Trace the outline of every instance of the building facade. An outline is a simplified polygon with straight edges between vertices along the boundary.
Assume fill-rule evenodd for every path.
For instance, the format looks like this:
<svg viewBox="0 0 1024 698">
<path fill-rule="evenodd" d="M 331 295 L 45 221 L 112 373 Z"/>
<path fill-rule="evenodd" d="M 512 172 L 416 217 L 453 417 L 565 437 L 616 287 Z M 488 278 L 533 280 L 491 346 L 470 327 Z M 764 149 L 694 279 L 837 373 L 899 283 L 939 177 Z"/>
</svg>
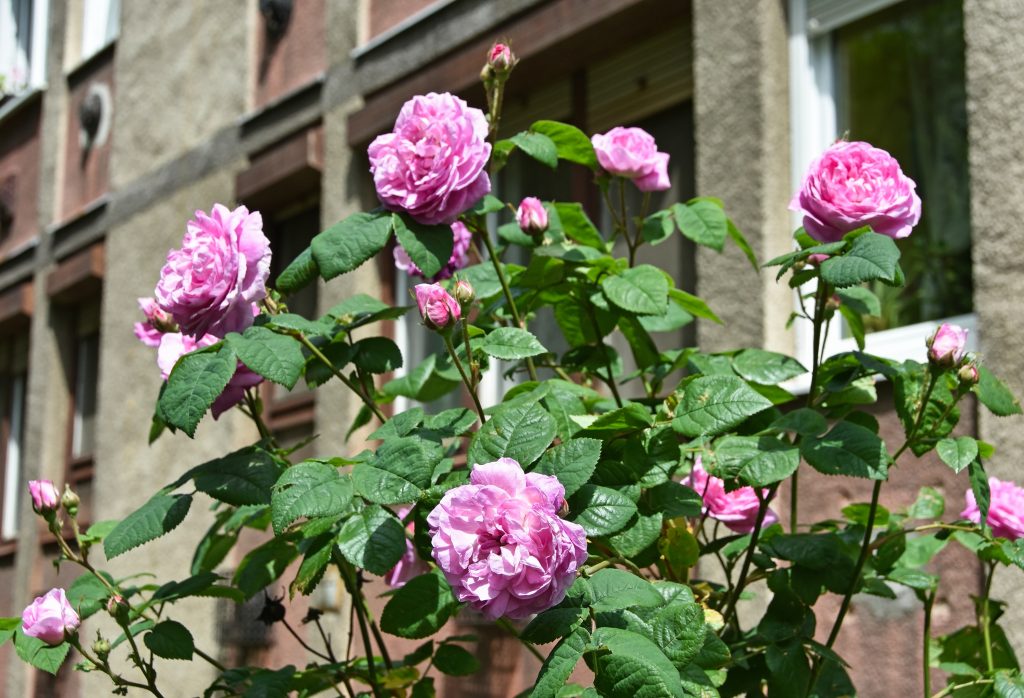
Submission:
<svg viewBox="0 0 1024 698">
<path fill-rule="evenodd" d="M 32 512 L 25 490 L 29 478 L 69 482 L 83 496 L 83 517 L 92 522 L 126 515 L 185 468 L 255 440 L 253 426 L 234 414 L 202 422 L 195 442 L 178 433 L 148 444 L 149 419 L 161 381 L 153 350 L 134 340 L 138 297 L 150 296 L 168 248 L 177 246 L 192 211 L 236 202 L 261 211 L 279 272 L 316 233 L 355 211 L 376 206 L 365 145 L 391 126 L 402 103 L 416 93 L 451 91 L 482 107 L 479 71 L 491 42 L 506 38 L 521 59 L 508 88 L 503 130 L 514 134 L 539 118 L 566 120 L 593 134 L 618 125 L 642 125 L 671 156 L 672 185 L 661 205 L 703 194 L 720 197 L 762 261 L 789 250 L 796 221 L 786 206 L 808 162 L 843 132 L 891 150 L 918 183 L 927 213 L 904 253 L 910 287 L 884 301 L 867 349 L 894 358 L 922 358 L 925 338 L 939 320 L 951 318 L 972 329 L 973 348 L 1019 394 L 1024 394 L 1024 333 L 1015 301 L 1024 290 L 1017 249 L 1024 241 L 1024 9 L 1019 0 L 235 0 L 202 3 L 158 0 L 0 0 L 0 540 L 0 616 L 15 616 L 36 595 L 76 574 L 50 565 L 56 546 Z M 789 288 L 765 272 L 755 283 L 740 252 L 697 250 L 681 240 L 659 247 L 656 262 L 710 303 L 725 325 L 695 324 L 672 340 L 718 351 L 751 344 L 808 359 L 811 343 L 804 326 L 785 327 L 795 301 Z M 921 630 L 907 628 L 917 600 L 902 597 L 890 602 L 858 598 L 838 650 L 853 661 L 863 695 L 915 695 Z M 201 645 L 230 661 L 304 664 L 306 655 L 285 635 L 252 622 L 259 608 L 202 599 L 175 608 Z M 329 385 L 313 394 L 301 389 L 265 393 L 270 426 L 284 441 L 297 443 L 317 433 L 310 454 L 357 450 L 364 431 L 344 442 L 360 404 Z M 487 670 L 478 677 L 446 683 L 442 695 L 511 696 L 528 685 L 538 666 L 504 637 L 466 617 Z M 195 542 L 214 517 L 197 506 L 185 528 L 110 563 L 113 574 L 151 570 L 161 582 L 188 576 Z M 26 668 L 7 645 L 0 649 L 0 697 L 105 694 L 105 678 L 74 673 L 68 664 L 55 680 Z M 293 299 L 292 308 L 312 315 L 357 292 L 401 300 L 408 287 L 385 258 Z M 502 171 L 495 193 L 512 202 L 525 195 L 582 199 L 600 217 L 588 179 L 551 176 L 519 163 Z M 990 473 L 1020 480 L 1021 420 L 966 411 L 960 428 L 998 446 Z M 957 588 L 940 594 L 935 630 L 951 630 L 971 612 L 962 589 L 980 590 L 981 573 L 951 551 L 941 561 Z M 897 472 L 885 506 L 906 506 L 925 483 L 940 488 L 957 508 L 967 477 L 910 465 Z M 347 632 L 346 601 L 335 580 L 327 579 L 309 601 L 297 601 L 296 619 L 308 603 L 328 610 L 336 638 Z M 214 678 L 205 665 L 165 661 L 161 673 L 185 695 L 196 695 Z M 806 502 L 804 517 L 869 497 L 865 483 L 828 481 L 829 502 Z M 1005 574 L 995 595 L 1008 601 L 1012 642 L 1024 651 L 1024 595 Z M 427 342 L 413 322 L 389 328 L 413 365 Z M 882 636 L 892 649 L 867 667 L 858 662 Z M 836 327 L 829 351 L 842 351 L 851 340 Z M 879 419 L 898 429 L 883 400 Z"/>
</svg>

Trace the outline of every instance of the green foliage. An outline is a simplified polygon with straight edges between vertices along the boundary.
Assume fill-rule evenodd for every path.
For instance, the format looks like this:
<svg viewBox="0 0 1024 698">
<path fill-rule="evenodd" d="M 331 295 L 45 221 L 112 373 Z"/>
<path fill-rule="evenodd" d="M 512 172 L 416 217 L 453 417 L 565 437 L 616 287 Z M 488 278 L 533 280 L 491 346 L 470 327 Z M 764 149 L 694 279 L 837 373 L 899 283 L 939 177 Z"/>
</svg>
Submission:
<svg viewBox="0 0 1024 698">
<path fill-rule="evenodd" d="M 391 634 L 406 638 L 417 639 L 429 636 L 439 630 L 457 610 L 457 603 L 447 582 L 437 573 L 428 573 L 414 578 L 398 590 L 387 603 L 381 616 L 381 629 Z"/>
<path fill-rule="evenodd" d="M 316 236 L 311 243 L 312 256 L 323 279 L 329 280 L 357 268 L 384 248 L 390 238 L 393 226 L 392 214 L 379 209 L 370 213 L 357 213 L 350 216 Z"/>
<path fill-rule="evenodd" d="M 397 239 L 412 261 L 421 271 L 424 277 L 431 278 L 438 274 L 446 265 L 452 254 L 454 240 L 450 225 L 425 225 L 417 222 L 407 215 L 396 214 L 391 217 Z"/>
<path fill-rule="evenodd" d="M 155 539 L 173 530 L 183 521 L 188 512 L 192 502 L 191 495 L 173 494 L 161 491 L 148 500 L 143 506 L 122 520 L 106 537 L 103 542 L 106 558 L 112 559 L 130 550 Z"/>
<path fill-rule="evenodd" d="M 482 350 L 489 355 L 499 359 L 511 361 L 539 355 L 547 351 L 534 335 L 526 330 L 513 327 L 501 327 L 489 332 L 481 345 Z"/>
<path fill-rule="evenodd" d="M 405 535 L 403 527 L 393 515 L 379 506 L 372 505 L 363 509 L 347 520 L 340 530 L 337 541 L 338 548 L 348 561 L 356 566 L 378 575 L 384 575 L 395 565 L 405 552 Z"/>
<path fill-rule="evenodd" d="M 274 485 L 271 500 L 272 523 L 274 532 L 279 535 L 283 533 L 287 526 L 300 517 L 323 517 L 341 514 L 351 507 L 354 494 L 353 480 L 349 476 L 340 474 L 334 465 L 319 461 L 306 461 L 289 468 Z"/>
<path fill-rule="evenodd" d="M 234 351 L 229 345 L 219 344 L 207 349 L 193 352 L 182 357 L 171 372 L 165 389 L 161 392 L 157 407 L 157 414 L 167 424 L 183 431 L 193 438 L 198 423 L 227 385 L 237 368 L 237 359 Z"/>
<path fill-rule="evenodd" d="M 620 274 L 606 277 L 600 284 L 604 295 L 611 303 L 628 312 L 646 315 L 665 315 L 668 299 L 669 284 L 664 274 L 658 269 L 650 265 L 641 265 L 626 270 Z"/>
<path fill-rule="evenodd" d="M 194 650 L 194 641 L 192 635 L 184 625 L 172 620 L 166 620 L 155 625 L 143 638 L 146 647 L 156 656 L 168 659 L 191 660 Z"/>
<path fill-rule="evenodd" d="M 225 339 L 240 361 L 254 372 L 291 390 L 302 373 L 305 362 L 301 347 L 296 340 L 260 326 L 252 326 L 245 330 L 244 334 L 229 333 Z"/>
<path fill-rule="evenodd" d="M 891 237 L 871 232 L 854 237 L 847 254 L 830 256 L 821 264 L 821 275 L 824 280 L 838 288 L 852 287 L 871 280 L 880 280 L 889 284 L 895 284 L 899 273 L 899 251 Z"/>
<path fill-rule="evenodd" d="M 55 646 L 49 646 L 37 638 L 26 635 L 22 629 L 18 626 L 14 636 L 15 651 L 21 660 L 38 669 L 56 675 L 68 654 L 70 647 L 69 643 L 65 642 Z"/>
<path fill-rule="evenodd" d="M 471 464 L 491 462 L 503 457 L 512 458 L 518 462 L 525 468 L 539 458 L 550 444 L 556 433 L 557 427 L 555 419 L 537 404 L 513 404 L 502 406 L 476 433 L 470 444 L 468 458 Z"/>
<path fill-rule="evenodd" d="M 672 425 L 675 430 L 689 437 L 719 434 L 738 425 L 748 418 L 770 407 L 771 401 L 759 394 L 740 378 L 729 376 L 703 376 L 690 381 L 683 389 L 683 396 L 676 410 Z"/>
</svg>

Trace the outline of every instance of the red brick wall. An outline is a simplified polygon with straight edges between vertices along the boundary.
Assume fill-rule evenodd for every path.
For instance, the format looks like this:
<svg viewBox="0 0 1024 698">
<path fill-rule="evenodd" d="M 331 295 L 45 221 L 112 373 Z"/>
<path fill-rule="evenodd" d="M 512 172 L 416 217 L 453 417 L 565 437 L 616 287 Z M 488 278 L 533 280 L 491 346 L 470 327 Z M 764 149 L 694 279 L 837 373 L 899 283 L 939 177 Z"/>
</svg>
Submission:
<svg viewBox="0 0 1024 698">
<path fill-rule="evenodd" d="M 368 38 L 373 38 L 398 24 L 403 20 L 432 5 L 437 0 L 370 0 L 369 5 L 368 30 Z"/>
<path fill-rule="evenodd" d="M 0 200 L 14 213 L 8 229 L 0 230 L 0 259 L 5 258 L 38 235 L 38 214 L 40 147 L 39 130 L 40 126 L 42 99 L 36 97 L 34 102 L 23 107 L 0 126 Z"/>
<path fill-rule="evenodd" d="M 64 175 L 60 190 L 60 220 L 67 220 L 75 217 L 98 198 L 107 192 L 109 185 L 109 169 L 112 135 L 114 96 L 114 53 L 111 47 L 89 61 L 69 78 L 69 99 L 64 150 Z M 84 101 L 94 96 L 102 106 L 99 126 L 95 137 L 91 143 L 87 141 L 80 122 L 79 111 Z"/>
<path fill-rule="evenodd" d="M 283 35 L 275 38 L 267 34 L 265 18 L 259 13 L 256 29 L 256 53 L 253 74 L 253 91 L 255 107 L 262 107 L 277 98 L 307 83 L 326 68 L 325 23 L 325 0 L 302 0 L 294 3 L 290 18 Z"/>
</svg>

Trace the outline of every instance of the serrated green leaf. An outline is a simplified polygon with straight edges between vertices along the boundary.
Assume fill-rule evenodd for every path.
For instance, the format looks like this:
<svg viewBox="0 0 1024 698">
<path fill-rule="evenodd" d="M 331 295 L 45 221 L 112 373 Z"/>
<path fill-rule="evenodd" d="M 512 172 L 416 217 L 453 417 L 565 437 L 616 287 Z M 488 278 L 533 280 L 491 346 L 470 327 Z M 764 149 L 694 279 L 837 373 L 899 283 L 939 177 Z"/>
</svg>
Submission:
<svg viewBox="0 0 1024 698">
<path fill-rule="evenodd" d="M 520 635 L 522 640 L 536 644 L 545 644 L 556 640 L 569 634 L 589 617 L 586 607 L 555 607 L 539 613 L 523 630 Z"/>
<path fill-rule="evenodd" d="M 192 500 L 190 495 L 177 494 L 173 495 L 160 492 L 147 501 L 144 505 L 121 521 L 106 537 L 103 544 L 105 556 L 109 560 L 145 543 L 155 539 L 171 531 L 183 521 L 189 510 Z"/>
<path fill-rule="evenodd" d="M 766 487 L 786 479 L 797 470 L 800 460 L 799 448 L 787 442 L 768 436 L 756 437 L 726 436 L 717 442 L 714 450 L 719 471 L 727 473 L 729 477 L 738 477 L 744 484 L 759 488 Z"/>
<path fill-rule="evenodd" d="M 664 601 L 662 596 L 649 581 L 624 570 L 613 568 L 606 568 L 595 573 L 589 580 L 593 596 L 590 606 L 594 612 L 614 611 L 627 608 L 640 607 L 652 608 L 663 605 Z"/>
<path fill-rule="evenodd" d="M 512 458 L 525 468 L 537 460 L 549 446 L 557 430 L 555 419 L 545 410 L 535 403 L 521 405 L 511 405 L 504 407 L 494 414 L 476 433 L 469 447 L 468 460 L 470 465 L 488 463 L 503 457 Z"/>
<path fill-rule="evenodd" d="M 311 248 L 306 248 L 279 274 L 275 282 L 276 290 L 286 296 L 294 293 L 314 282 L 319 274 L 319 269 L 313 257 Z"/>
<path fill-rule="evenodd" d="M 259 447 L 251 446 L 203 464 L 191 470 L 177 484 L 182 484 L 188 478 L 192 479 L 197 489 L 220 501 L 237 506 L 263 504 L 269 504 L 271 500 L 271 489 L 282 473 L 282 468 L 268 452 Z"/>
<path fill-rule="evenodd" d="M 487 334 L 480 346 L 485 353 L 496 358 L 509 361 L 527 358 L 545 353 L 547 349 L 541 344 L 533 334 L 526 330 L 514 327 L 499 327 Z"/>
<path fill-rule="evenodd" d="M 241 362 L 254 372 L 291 390 L 301 374 L 306 360 L 302 352 L 301 345 L 294 339 L 261 326 L 252 326 L 245 330 L 244 335 L 229 333 L 225 338 L 226 343 L 232 348 Z"/>
<path fill-rule="evenodd" d="M 815 410 L 808 408 L 801 408 L 788 412 L 771 424 L 770 430 L 793 432 L 805 436 L 814 436 L 822 433 L 827 429 L 828 423 L 824 416 Z"/>
<path fill-rule="evenodd" d="M 637 512 L 636 504 L 630 499 L 616 490 L 591 484 L 586 484 L 579 488 L 569 500 L 570 510 L 570 519 L 583 527 L 589 536 L 600 536 L 612 534 L 622 529 Z"/>
<path fill-rule="evenodd" d="M 415 501 L 430 485 L 434 467 L 445 457 L 440 444 L 417 437 L 405 437 L 386 441 L 381 447 L 373 460 L 357 464 L 352 472 L 352 478 L 360 494 L 368 500 L 382 504 L 397 504 Z"/>
<path fill-rule="evenodd" d="M 218 350 L 192 352 L 182 357 L 172 371 L 158 401 L 157 410 L 163 421 L 193 437 L 199 422 L 225 388 L 237 369 L 236 353 L 230 348 L 222 345 Z"/>
<path fill-rule="evenodd" d="M 280 535 L 286 527 L 300 517 L 310 518 L 337 515 L 343 513 L 351 506 L 354 493 L 353 483 L 351 477 L 341 475 L 335 467 L 326 463 L 306 460 L 287 469 L 274 486 L 271 499 L 272 524 L 274 532 Z"/>
<path fill-rule="evenodd" d="M 232 582 L 244 595 L 247 600 L 278 580 L 300 553 L 294 543 L 295 533 L 284 536 L 278 536 L 255 548 L 245 555 L 237 567 Z"/>
<path fill-rule="evenodd" d="M 682 604 L 678 603 L 667 606 L 659 611 L 651 620 L 653 639 L 663 652 L 677 668 L 681 669 L 695 659 L 705 643 L 706 631 L 705 617 L 703 608 L 695 603 Z"/>
<path fill-rule="evenodd" d="M 620 275 L 606 276 L 601 283 L 603 294 L 610 302 L 626 311 L 644 315 L 661 315 L 665 313 L 668 301 L 669 284 L 663 273 L 653 265 L 639 265 L 623 271 Z"/>
<path fill-rule="evenodd" d="M 727 233 L 730 238 L 743 253 L 748 260 L 755 271 L 759 270 L 758 261 L 753 249 L 746 238 L 731 219 L 727 219 Z"/>
<path fill-rule="evenodd" d="M 462 647 L 449 643 L 445 643 L 438 648 L 434 655 L 434 666 L 442 673 L 455 676 L 466 676 L 477 672 L 480 668 L 480 663 L 472 654 Z"/>
<path fill-rule="evenodd" d="M 602 252 L 606 251 L 605 243 L 597 228 L 587 215 L 580 203 L 574 202 L 556 202 L 554 206 L 562 233 L 565 237 L 578 243 L 598 250 Z"/>
<path fill-rule="evenodd" d="M 667 240 L 675 229 L 674 219 L 670 211 L 664 210 L 650 215 L 645 219 L 641 228 L 641 233 L 645 242 L 653 246 L 657 245 Z"/>
<path fill-rule="evenodd" d="M 586 628 L 578 627 L 569 635 L 563 638 L 555 647 L 544 662 L 540 670 L 533 689 L 529 698 L 556 698 L 558 691 L 565 685 L 583 654 L 590 640 L 590 631 Z"/>
<path fill-rule="evenodd" d="M 854 239 L 848 252 L 830 257 L 821 264 L 820 272 L 823 279 L 837 288 L 843 288 L 857 285 L 867 281 L 880 280 L 893 284 L 896 280 L 900 253 L 892 237 L 870 232 L 859 236 Z"/>
<path fill-rule="evenodd" d="M 356 352 L 351 360 L 362 369 L 372 374 L 381 374 L 394 371 L 402 367 L 403 359 L 401 351 L 394 341 L 386 337 L 365 337 L 354 344 Z"/>
<path fill-rule="evenodd" d="M 68 654 L 71 644 L 64 642 L 55 646 L 49 646 L 41 640 L 24 634 L 23 630 L 20 626 L 15 631 L 14 640 L 15 650 L 18 656 L 25 662 L 36 668 L 51 674 L 56 675 Z"/>
<path fill-rule="evenodd" d="M 793 358 L 775 352 L 771 352 L 759 349 L 746 349 L 739 352 L 733 359 L 733 366 L 737 374 L 747 380 L 761 384 L 774 385 L 806 373 L 807 369 Z"/>
<path fill-rule="evenodd" d="M 589 480 L 600 458 L 602 442 L 596 439 L 586 438 L 569 439 L 547 450 L 540 459 L 534 471 L 539 473 L 555 476 L 563 486 L 567 497 L 574 493 Z"/>
<path fill-rule="evenodd" d="M 398 241 L 411 260 L 420 270 L 425 278 L 433 278 L 446 266 L 452 254 L 454 243 L 453 231 L 449 225 L 426 225 L 417 222 L 405 214 L 393 213 L 393 225 Z"/>
<path fill-rule="evenodd" d="M 554 141 L 546 135 L 536 132 L 521 132 L 508 139 L 518 148 L 531 157 L 552 169 L 557 168 L 558 160 L 558 149 Z"/>
<path fill-rule="evenodd" d="M 550 120 L 540 120 L 533 123 L 530 128 L 532 132 L 545 135 L 555 144 L 558 158 L 586 166 L 592 170 L 596 170 L 598 166 L 595 152 L 591 141 L 583 131 L 572 125 Z"/>
<path fill-rule="evenodd" d="M 168 659 L 191 660 L 194 650 L 194 641 L 192 635 L 184 625 L 172 620 L 166 620 L 156 625 L 143 638 L 145 645 L 156 656 Z"/>
<path fill-rule="evenodd" d="M 942 461 L 948 465 L 958 474 L 980 455 L 976 440 L 967 436 L 960 437 L 941 439 L 936 445 L 936 451 Z"/>
<path fill-rule="evenodd" d="M 357 567 L 362 568 L 376 575 L 384 575 L 400 560 L 406 549 L 406 541 L 403 527 L 396 517 L 379 506 L 370 505 L 349 518 L 342 527 L 337 540 L 338 547 L 347 560 Z"/>
<path fill-rule="evenodd" d="M 380 621 L 381 629 L 391 634 L 406 638 L 415 639 L 427 637 L 438 631 L 457 610 L 458 604 L 447 582 L 436 571 L 415 577 L 395 592 L 384 608 Z"/>
<path fill-rule="evenodd" d="M 77 577 L 67 590 L 67 598 L 71 607 L 75 609 L 82 621 L 91 616 L 103 608 L 110 594 L 108 587 L 89 571 Z M 107 573 L 101 573 L 112 583 L 113 579 Z"/>
<path fill-rule="evenodd" d="M 669 289 L 669 297 L 671 301 L 693 316 L 708 319 L 719 324 L 723 324 L 721 320 L 702 299 L 679 289 Z"/>
<path fill-rule="evenodd" d="M 836 292 L 840 299 L 842 304 L 850 308 L 856 313 L 860 315 L 881 316 L 881 304 L 877 296 L 868 288 L 861 286 L 856 286 L 851 288 L 837 289 Z"/>
<path fill-rule="evenodd" d="M 685 698 L 677 670 L 657 645 L 642 635 L 628 630 L 603 626 L 594 631 L 590 644 L 595 647 L 606 648 L 609 652 L 596 655 L 595 686 L 601 694 L 615 698 L 626 698 L 630 696 L 642 696 L 646 698 Z"/>
<path fill-rule="evenodd" d="M 907 514 L 908 518 L 917 519 L 937 519 L 943 515 L 945 508 L 945 500 L 941 493 L 935 489 L 930 487 L 922 487 L 914 504 L 908 509 Z"/>
<path fill-rule="evenodd" d="M 1009 416 L 1022 413 L 1021 405 L 1004 383 L 997 378 L 986 366 L 979 365 L 979 382 L 971 389 L 982 403 L 994 414 L 998 416 Z"/>
<path fill-rule="evenodd" d="M 755 391 L 740 378 L 722 375 L 718 376 L 702 376 L 695 379 L 686 386 L 682 399 L 676 409 L 672 426 L 678 432 L 691 437 L 717 434 L 736 426 L 749 417 L 772 406 L 772 402 Z"/>
<path fill-rule="evenodd" d="M 726 216 L 721 208 L 706 200 L 696 200 L 688 204 L 676 204 L 671 208 L 678 228 L 683 235 L 698 244 L 709 247 L 718 251 L 722 251 L 728 231 Z"/>
<path fill-rule="evenodd" d="M 812 467 L 826 475 L 843 475 L 881 480 L 887 477 L 889 458 L 883 441 L 874 432 L 863 426 L 847 421 L 840 421 L 827 434 L 806 439 L 801 445 L 801 452 L 804 458 Z"/>
<path fill-rule="evenodd" d="M 505 209 L 505 204 L 499 199 L 491 194 L 487 194 L 470 209 L 469 213 L 482 216 L 491 213 L 495 213 Z"/>
<path fill-rule="evenodd" d="M 318 267 L 322 278 L 328 280 L 357 268 L 384 248 L 390 238 L 393 226 L 391 213 L 382 209 L 369 213 L 359 212 L 348 217 L 316 236 L 311 243 L 312 256 Z"/>
</svg>

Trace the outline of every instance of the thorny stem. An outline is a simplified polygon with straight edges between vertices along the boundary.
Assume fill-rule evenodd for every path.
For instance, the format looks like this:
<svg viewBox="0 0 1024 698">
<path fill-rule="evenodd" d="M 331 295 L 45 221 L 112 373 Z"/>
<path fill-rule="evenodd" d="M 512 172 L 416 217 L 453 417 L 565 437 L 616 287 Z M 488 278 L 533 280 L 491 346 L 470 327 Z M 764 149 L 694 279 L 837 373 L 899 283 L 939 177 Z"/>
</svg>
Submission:
<svg viewBox="0 0 1024 698">
<path fill-rule="evenodd" d="M 291 335 L 296 337 L 304 346 L 326 366 L 327 366 L 334 376 L 336 377 L 358 396 L 372 413 L 383 423 L 387 421 L 387 419 L 371 396 L 367 394 L 362 389 L 347 378 L 341 371 L 337 369 L 325 355 L 301 332 L 296 332 Z"/>
<path fill-rule="evenodd" d="M 77 636 L 68 637 L 68 642 L 87 660 L 93 664 L 96 668 L 105 674 L 118 686 L 128 686 L 141 689 L 152 692 L 149 685 L 125 679 L 113 672 L 107 660 L 101 661 L 97 658 L 89 654 L 81 644 Z"/>
<path fill-rule="evenodd" d="M 376 676 L 376 669 L 373 649 L 368 630 L 361 598 L 361 591 L 357 587 L 355 580 L 350 577 L 347 561 L 340 558 L 340 553 L 336 550 L 332 552 L 332 556 L 338 566 L 346 588 L 353 602 L 353 607 L 363 641 L 366 656 L 369 680 L 375 698 L 383 698 Z"/>
<path fill-rule="evenodd" d="M 447 350 L 459 372 L 478 413 L 482 424 L 486 423 L 486 416 L 473 382 L 467 374 L 463 365 L 457 354 L 449 334 L 445 332 L 440 332 L 441 336 Z"/>
<path fill-rule="evenodd" d="M 744 589 L 752 559 L 768 508 L 769 503 L 776 493 L 779 482 L 770 487 L 767 495 L 763 496 L 755 489 L 759 502 L 758 512 L 754 528 L 735 587 L 727 605 L 723 620 L 724 625 L 728 626 L 731 616 L 735 613 L 738 600 Z"/>
<path fill-rule="evenodd" d="M 502 617 L 495 621 L 497 626 L 505 630 L 512 635 L 536 658 L 543 663 L 545 658 L 532 644 L 523 639 L 518 631 L 507 618 Z"/>
<path fill-rule="evenodd" d="M 260 435 L 261 439 L 274 440 L 272 434 L 263 420 L 257 396 L 248 387 L 245 391 L 245 401 L 249 409 L 245 412 L 255 424 Z"/>
<path fill-rule="evenodd" d="M 136 665 L 146 678 L 150 691 L 159 698 L 163 698 L 162 694 L 157 687 L 155 683 L 155 676 L 153 672 L 152 665 L 147 665 L 142 658 L 133 635 L 127 623 L 117 622 L 122 628 L 131 648 L 133 659 Z"/>
</svg>

